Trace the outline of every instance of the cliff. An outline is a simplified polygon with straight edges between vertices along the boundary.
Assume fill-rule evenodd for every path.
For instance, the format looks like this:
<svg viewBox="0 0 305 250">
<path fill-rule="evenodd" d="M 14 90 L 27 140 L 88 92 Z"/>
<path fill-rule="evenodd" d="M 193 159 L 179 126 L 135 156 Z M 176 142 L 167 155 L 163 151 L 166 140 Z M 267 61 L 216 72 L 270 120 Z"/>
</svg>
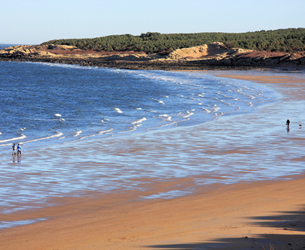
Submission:
<svg viewBox="0 0 305 250">
<path fill-rule="evenodd" d="M 288 53 L 284 52 L 269 52 L 263 51 L 245 50 L 238 48 L 227 48 L 223 43 L 213 43 L 189 48 L 178 49 L 170 53 L 154 54 L 139 53 L 131 51 L 127 52 L 102 52 L 86 50 L 81 50 L 73 46 L 59 45 L 51 45 L 53 44 L 32 46 L 28 45 L 21 45 L 7 48 L 0 51 L 0 60 L 5 61 L 25 61 L 40 62 L 63 63 L 95 66 L 137 69 L 207 69 L 249 67 L 305 67 L 305 52 Z"/>
</svg>

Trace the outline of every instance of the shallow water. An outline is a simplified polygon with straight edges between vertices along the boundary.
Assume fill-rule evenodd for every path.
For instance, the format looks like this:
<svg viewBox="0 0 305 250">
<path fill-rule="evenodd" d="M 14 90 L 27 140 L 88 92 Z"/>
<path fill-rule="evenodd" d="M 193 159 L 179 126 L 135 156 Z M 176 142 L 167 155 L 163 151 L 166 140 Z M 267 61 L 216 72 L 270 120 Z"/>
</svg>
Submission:
<svg viewBox="0 0 305 250">
<path fill-rule="evenodd" d="M 209 75 L 160 72 L 148 72 L 150 78 L 158 76 L 164 81 L 164 74 L 175 79 L 183 77 L 185 82 L 190 81 L 193 86 L 195 80 L 211 79 L 216 82 L 228 85 L 226 91 L 234 89 L 231 84 L 247 89 L 250 85 L 259 97 L 252 99 L 253 93 L 247 95 L 238 105 L 246 112 L 240 112 L 235 115 L 219 115 L 219 110 L 215 111 L 210 119 L 200 117 L 203 113 L 198 112 L 198 116 L 193 120 L 188 117 L 179 127 L 179 122 L 164 128 L 161 124 L 170 124 L 170 121 L 157 120 L 159 129 L 148 129 L 155 125 L 155 120 L 143 130 L 137 129 L 132 132 L 119 133 L 121 125 L 115 128 L 116 133 L 112 130 L 102 135 L 90 132 L 90 136 L 81 140 L 60 139 L 52 140 L 40 147 L 24 144 L 24 152 L 20 159 L 12 157 L 8 148 L 1 153 L 0 204 L 0 212 L 5 213 L 49 205 L 51 198 L 56 197 L 85 195 L 91 191 L 103 193 L 119 190 L 139 190 L 145 191 L 146 185 L 157 180 L 164 181 L 174 178 L 192 177 L 194 182 L 192 187 L 184 188 L 178 186 L 167 192 L 140 196 L 141 199 L 170 198 L 191 193 L 197 185 L 209 185 L 215 183 L 229 184 L 244 181 L 267 180 L 285 177 L 289 178 L 304 172 L 304 154 L 302 148 L 305 139 L 303 129 L 298 126 L 302 121 L 304 100 L 285 100 L 291 91 L 303 92 L 303 85 L 295 85 L 289 91 L 276 85 L 277 94 L 266 85 L 255 84 L 248 82 L 214 77 Z M 198 105 L 198 101 L 191 98 L 182 98 L 187 101 L 173 108 L 173 112 L 156 109 L 159 104 L 149 97 L 158 113 L 174 116 L 182 106 L 184 111 L 192 111 L 192 107 Z M 208 102 L 215 101 L 220 109 L 226 109 L 228 105 L 222 108 L 219 91 L 225 91 L 221 87 L 208 97 Z M 286 131 L 285 122 L 288 115 L 292 122 L 290 131 Z M 147 73 L 142 71 L 135 75 L 141 79 L 147 77 L 138 75 Z M 191 97 L 196 93 L 193 89 L 190 93 L 182 93 Z M 170 99 L 169 91 L 163 101 Z M 168 80 L 164 84 L 172 84 L 174 80 Z M 124 73 L 134 76 L 135 72 Z M 172 106 L 177 101 L 174 96 Z M 113 114 L 121 114 L 112 110 Z M 162 84 L 159 79 L 156 84 Z M 267 95 L 262 99 L 262 93 Z M 194 89 L 198 92 L 198 86 Z M 190 117 L 196 117 L 196 113 Z M 264 103 L 263 107 L 258 105 Z"/>
</svg>

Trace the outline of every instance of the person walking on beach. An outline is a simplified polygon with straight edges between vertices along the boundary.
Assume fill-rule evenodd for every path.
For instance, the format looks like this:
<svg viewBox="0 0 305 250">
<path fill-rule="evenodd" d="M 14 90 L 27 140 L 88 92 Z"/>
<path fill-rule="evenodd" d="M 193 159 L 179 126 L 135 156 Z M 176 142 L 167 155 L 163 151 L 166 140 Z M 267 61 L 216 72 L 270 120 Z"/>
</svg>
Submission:
<svg viewBox="0 0 305 250">
<path fill-rule="evenodd" d="M 12 147 L 12 154 L 15 155 L 16 155 L 17 151 L 17 148 L 15 142 Z"/>
<path fill-rule="evenodd" d="M 289 118 L 288 120 L 287 118 L 286 124 L 289 129 L 290 122 Z"/>
<path fill-rule="evenodd" d="M 17 155 L 21 155 L 21 151 L 22 149 L 20 144 L 18 142 L 17 149 Z"/>
</svg>

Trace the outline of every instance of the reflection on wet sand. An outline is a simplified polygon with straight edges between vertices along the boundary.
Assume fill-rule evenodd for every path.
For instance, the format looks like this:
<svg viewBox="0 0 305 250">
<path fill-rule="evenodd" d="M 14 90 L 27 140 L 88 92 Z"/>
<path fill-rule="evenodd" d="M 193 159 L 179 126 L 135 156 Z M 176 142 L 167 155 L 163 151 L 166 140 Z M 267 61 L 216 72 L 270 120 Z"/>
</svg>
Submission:
<svg viewBox="0 0 305 250">
<path fill-rule="evenodd" d="M 21 155 L 17 154 L 14 154 L 12 155 L 13 159 L 13 163 L 21 163 Z"/>
</svg>

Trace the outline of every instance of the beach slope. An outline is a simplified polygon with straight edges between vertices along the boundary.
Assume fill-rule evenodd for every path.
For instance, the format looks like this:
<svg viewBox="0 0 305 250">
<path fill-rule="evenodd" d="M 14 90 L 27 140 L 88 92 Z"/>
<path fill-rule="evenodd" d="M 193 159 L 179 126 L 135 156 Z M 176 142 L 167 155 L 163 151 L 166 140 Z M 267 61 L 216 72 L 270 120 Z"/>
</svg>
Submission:
<svg viewBox="0 0 305 250">
<path fill-rule="evenodd" d="M 125 191 L 109 194 L 92 193 L 90 196 L 74 198 L 58 198 L 51 202 L 58 205 L 44 208 L 0 215 L 0 221 L 38 221 L 34 223 L 1 230 L 0 235 L 1 249 L 11 250 L 28 249 L 59 249 L 63 250 L 76 249 L 208 249 L 305 249 L 305 188 L 304 184 L 305 175 L 292 175 L 280 178 L 280 179 L 240 183 L 228 185 L 218 184 L 207 186 L 196 186 L 195 181 L 192 177 L 168 180 L 165 182 L 155 181 L 148 190 L 147 194 L 139 191 Z M 267 73 L 263 75 L 247 75 L 246 73 L 235 75 L 226 72 L 218 74 L 222 77 L 248 80 L 270 84 L 283 90 L 283 97 L 281 102 L 304 101 L 303 93 L 305 84 L 304 79 L 287 76 L 277 76 Z M 178 186 L 190 186 L 196 190 L 193 194 L 171 199 L 138 199 L 141 197 L 164 191 Z M 285 137 L 301 145 L 305 141 L 305 137 Z M 293 159 L 301 168 L 304 164 L 305 157 Z M 276 140 L 279 145 L 283 140 Z M 197 179 L 206 177 L 195 176 Z"/>
</svg>

